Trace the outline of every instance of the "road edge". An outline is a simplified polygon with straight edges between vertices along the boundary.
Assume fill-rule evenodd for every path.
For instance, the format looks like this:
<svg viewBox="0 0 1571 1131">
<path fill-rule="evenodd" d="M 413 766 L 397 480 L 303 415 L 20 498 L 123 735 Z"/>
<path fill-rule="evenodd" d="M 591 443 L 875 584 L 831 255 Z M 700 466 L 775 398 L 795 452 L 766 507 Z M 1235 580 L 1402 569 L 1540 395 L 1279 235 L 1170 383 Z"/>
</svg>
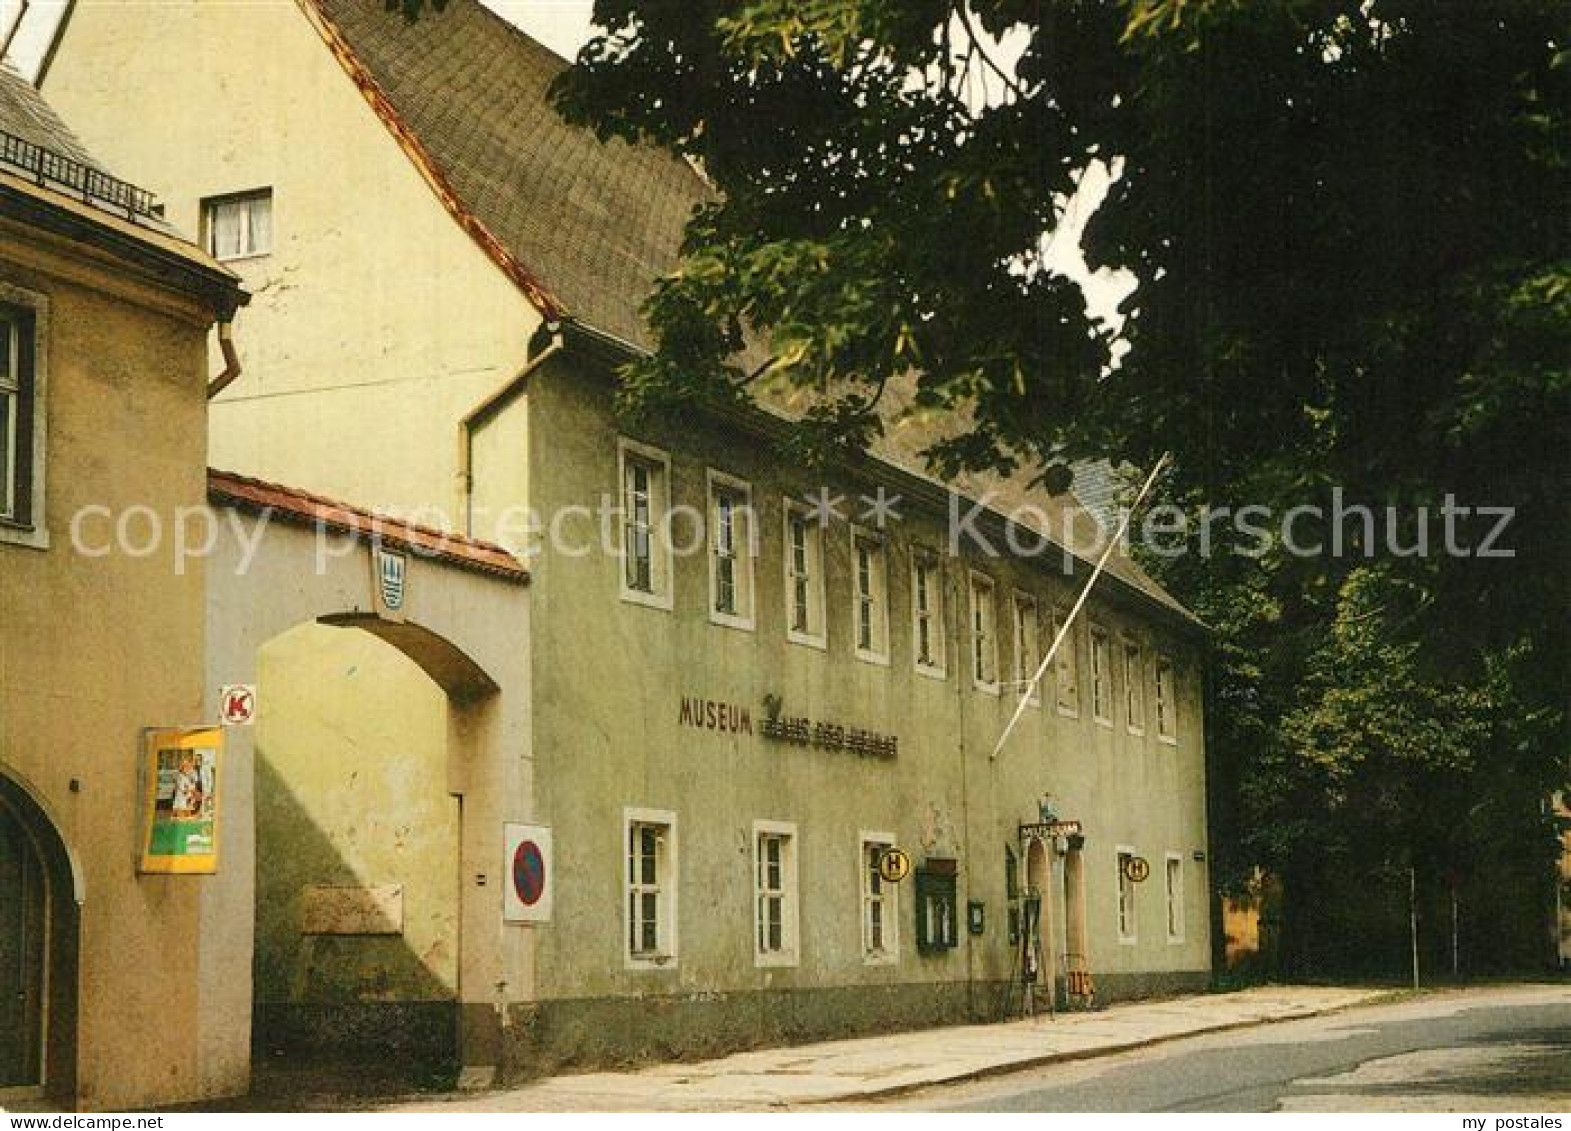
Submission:
<svg viewBox="0 0 1571 1131">
<path fill-rule="evenodd" d="M 1388 990 L 1371 992 L 1370 996 L 1362 1000 L 1272 1016 L 1213 1024 L 1189 1030 L 1112 1045 L 1042 1054 L 1011 1062 L 962 1071 L 929 1080 L 892 1085 L 872 1090 L 823 1098 L 779 1102 L 766 1105 L 767 1109 L 813 1108 L 836 1104 L 883 1100 L 912 1094 L 927 1089 L 994 1078 L 1060 1063 L 1067 1063 L 1121 1054 L 1190 1038 L 1337 1014 L 1440 992 L 1427 990 Z"/>
</svg>

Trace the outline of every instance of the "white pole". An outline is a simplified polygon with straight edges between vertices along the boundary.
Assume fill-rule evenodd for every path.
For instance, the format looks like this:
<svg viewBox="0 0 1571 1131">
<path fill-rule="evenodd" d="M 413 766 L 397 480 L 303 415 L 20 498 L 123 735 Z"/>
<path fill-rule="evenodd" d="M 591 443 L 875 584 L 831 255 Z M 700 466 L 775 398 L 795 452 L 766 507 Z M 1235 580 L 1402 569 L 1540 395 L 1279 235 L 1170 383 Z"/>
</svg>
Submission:
<svg viewBox="0 0 1571 1131">
<path fill-rule="evenodd" d="M 1139 509 L 1157 479 L 1169 462 L 1171 456 L 1164 454 L 1152 469 L 1130 509 L 1123 515 L 1117 533 L 1109 540 L 1072 609 L 1059 629 L 1051 645 L 1035 673 L 1022 690 L 1015 711 L 990 755 L 990 760 L 996 760 L 1025 710 L 1035 690 L 1051 664 L 1115 549 L 1125 535 L 1135 512 Z"/>
<path fill-rule="evenodd" d="M 1453 880 L 1451 888 L 1451 895 L 1452 929 L 1451 933 L 1452 965 L 1453 981 L 1459 981 L 1459 913 L 1457 889 Z"/>
<path fill-rule="evenodd" d="M 1416 900 L 1416 868 L 1410 865 L 1410 931 L 1412 974 L 1412 983 L 1415 990 L 1420 989 L 1419 947 L 1418 942 L 1418 916 Z"/>
</svg>

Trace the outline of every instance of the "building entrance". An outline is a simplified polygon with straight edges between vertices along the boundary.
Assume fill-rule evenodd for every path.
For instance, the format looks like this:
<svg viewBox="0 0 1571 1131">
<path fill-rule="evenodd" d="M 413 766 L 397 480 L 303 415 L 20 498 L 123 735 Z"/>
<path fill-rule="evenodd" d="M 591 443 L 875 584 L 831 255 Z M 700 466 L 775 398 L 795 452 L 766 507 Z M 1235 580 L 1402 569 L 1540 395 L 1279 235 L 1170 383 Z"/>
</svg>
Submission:
<svg viewBox="0 0 1571 1131">
<path fill-rule="evenodd" d="M 19 816 L 0 799 L 0 1089 L 34 1087 L 41 1084 L 44 993 L 48 904 L 44 864 Z"/>
</svg>

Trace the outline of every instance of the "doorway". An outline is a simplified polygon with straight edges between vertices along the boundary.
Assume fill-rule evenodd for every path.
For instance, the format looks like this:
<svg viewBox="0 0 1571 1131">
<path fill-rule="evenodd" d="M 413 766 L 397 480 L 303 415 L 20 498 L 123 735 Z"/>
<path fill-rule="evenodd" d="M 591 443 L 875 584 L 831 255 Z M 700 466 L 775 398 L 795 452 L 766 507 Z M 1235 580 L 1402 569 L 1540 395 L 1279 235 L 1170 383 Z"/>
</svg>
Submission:
<svg viewBox="0 0 1571 1131">
<path fill-rule="evenodd" d="M 0 1089 L 38 1088 L 43 1083 L 44 1014 L 49 899 L 44 861 L 20 817 L 0 797 Z"/>
</svg>

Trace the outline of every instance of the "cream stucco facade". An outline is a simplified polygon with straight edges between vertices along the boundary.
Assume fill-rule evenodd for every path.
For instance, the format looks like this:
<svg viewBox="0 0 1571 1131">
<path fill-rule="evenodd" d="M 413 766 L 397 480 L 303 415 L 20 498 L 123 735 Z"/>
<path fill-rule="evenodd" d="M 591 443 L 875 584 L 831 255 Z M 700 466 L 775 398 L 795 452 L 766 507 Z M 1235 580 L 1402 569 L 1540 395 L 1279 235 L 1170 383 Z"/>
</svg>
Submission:
<svg viewBox="0 0 1571 1131">
<path fill-rule="evenodd" d="M 43 954 L 23 954 L 22 992 L 37 1002 L 25 1019 L 6 1013 L 6 1074 L 0 1082 L 38 1090 L 63 1103 L 114 1108 L 191 1099 L 243 1089 L 247 1070 L 246 1018 L 199 969 L 231 981 L 247 977 L 248 958 L 205 930 L 205 915 L 235 876 L 138 875 L 140 821 L 139 762 L 143 727 L 198 724 L 204 716 L 204 566 L 197 560 L 177 574 L 166 536 L 183 514 L 205 505 L 205 399 L 208 329 L 238 302 L 232 277 L 154 225 L 142 227 L 0 172 L 0 304 L 28 316 L 39 503 L 26 522 L 0 521 L 0 825 L 23 829 L 41 863 Z M 125 531 L 138 554 L 113 553 L 114 521 L 130 512 Z M 16 889 L 6 886 L 4 933 L 12 932 Z M 17 987 L 6 964 L 6 1005 Z"/>
<path fill-rule="evenodd" d="M 157 194 L 172 225 L 195 236 L 203 231 L 202 200 L 270 188 L 275 238 L 270 255 L 227 261 L 254 297 L 236 327 L 246 378 L 212 403 L 209 462 L 382 510 L 416 514 L 437 525 L 458 506 L 456 426 L 462 417 L 520 370 L 541 316 L 452 220 L 394 137 L 383 127 L 293 0 L 247 3 L 180 2 L 147 5 L 104 2 L 77 4 L 42 89 L 125 176 Z M 127 115 L 126 90 L 156 91 L 161 113 L 138 129 Z M 243 50 L 196 60 L 220 44 L 254 45 Z"/>
</svg>

